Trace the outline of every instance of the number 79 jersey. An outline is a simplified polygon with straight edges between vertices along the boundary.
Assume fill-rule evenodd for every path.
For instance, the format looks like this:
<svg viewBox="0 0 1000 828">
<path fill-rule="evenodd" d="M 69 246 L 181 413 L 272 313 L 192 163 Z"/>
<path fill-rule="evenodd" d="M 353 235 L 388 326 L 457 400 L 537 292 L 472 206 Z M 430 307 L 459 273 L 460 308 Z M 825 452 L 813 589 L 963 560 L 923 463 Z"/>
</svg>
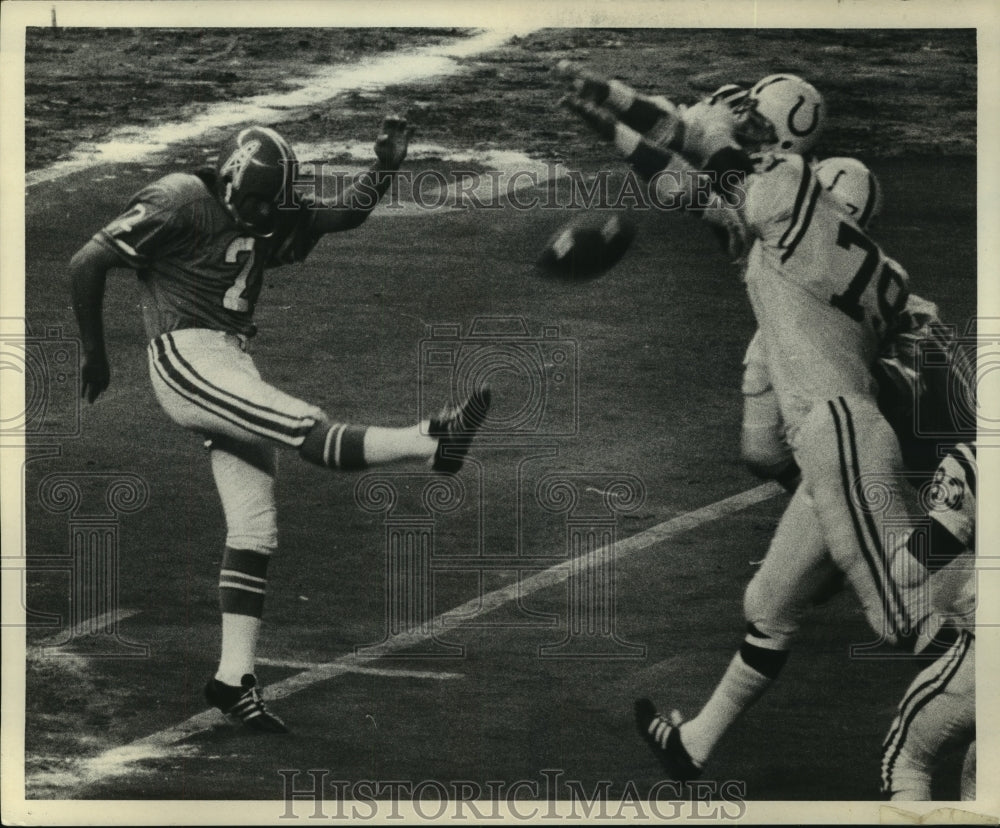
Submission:
<svg viewBox="0 0 1000 828">
<path fill-rule="evenodd" d="M 126 265 L 137 270 L 143 292 L 142 303 L 146 333 L 152 339 L 160 334 L 184 328 L 205 328 L 249 336 L 254 336 L 253 311 L 263 282 L 263 268 L 303 259 L 317 239 L 309 232 L 311 213 L 305 205 L 279 212 L 279 228 L 271 238 L 256 238 L 241 231 L 211 192 L 211 184 L 198 175 L 178 173 L 165 176 L 138 192 L 131 200 L 125 212 L 95 235 L 97 242 L 114 250 Z"/>
<path fill-rule="evenodd" d="M 747 177 L 742 216 L 755 240 L 748 257 L 744 279 L 760 332 L 770 375 L 791 438 L 799 421 L 818 402 L 846 395 L 876 393 L 870 369 L 908 296 L 908 274 L 865 233 L 822 186 L 801 155 L 766 155 L 755 158 L 756 170 Z"/>
</svg>

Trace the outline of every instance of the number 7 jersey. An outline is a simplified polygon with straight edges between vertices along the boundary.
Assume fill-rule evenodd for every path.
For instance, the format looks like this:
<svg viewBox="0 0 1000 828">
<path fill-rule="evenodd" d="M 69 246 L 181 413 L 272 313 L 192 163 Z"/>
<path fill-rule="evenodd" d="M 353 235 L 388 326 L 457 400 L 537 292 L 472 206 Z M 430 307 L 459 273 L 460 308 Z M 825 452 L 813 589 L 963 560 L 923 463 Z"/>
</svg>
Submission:
<svg viewBox="0 0 1000 828">
<path fill-rule="evenodd" d="M 755 171 L 748 176 L 740 213 L 755 241 L 748 256 L 744 279 L 759 329 L 769 372 L 791 439 L 799 422 L 817 402 L 853 394 L 875 395 L 871 367 L 908 296 L 908 278 L 904 270 L 885 254 L 825 190 L 802 157 L 797 155 L 767 155 L 755 157 Z"/>
<path fill-rule="evenodd" d="M 256 238 L 240 229 L 212 193 L 213 181 L 201 175 L 172 173 L 144 188 L 131 199 L 125 212 L 97 233 L 94 238 L 99 243 L 114 250 L 127 266 L 137 270 L 143 293 L 142 300 L 145 328 L 150 339 L 167 332 L 187 328 L 204 328 L 249 336 L 256 334 L 252 316 L 262 283 L 264 267 L 302 260 L 319 238 L 310 232 L 311 212 L 306 204 L 280 211 L 278 230 L 271 238 Z"/>
</svg>

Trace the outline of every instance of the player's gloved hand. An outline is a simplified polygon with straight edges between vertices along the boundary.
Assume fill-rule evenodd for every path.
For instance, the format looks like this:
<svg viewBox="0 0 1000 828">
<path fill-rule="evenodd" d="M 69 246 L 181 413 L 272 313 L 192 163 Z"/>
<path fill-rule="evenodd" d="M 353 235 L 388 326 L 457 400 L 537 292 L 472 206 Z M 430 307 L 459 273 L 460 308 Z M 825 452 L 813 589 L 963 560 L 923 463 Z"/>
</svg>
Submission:
<svg viewBox="0 0 1000 828">
<path fill-rule="evenodd" d="M 567 59 L 562 59 L 556 64 L 552 71 L 558 78 L 569 81 L 573 81 L 587 73 L 581 64 Z"/>
<path fill-rule="evenodd" d="M 609 111 L 574 94 L 566 94 L 559 102 L 561 106 L 578 115 L 605 140 L 614 141 L 618 119 Z"/>
<path fill-rule="evenodd" d="M 721 101 L 713 103 L 709 98 L 686 109 L 682 115 L 683 135 L 678 137 L 682 144 L 681 148 L 684 153 L 702 162 L 706 160 L 725 147 L 738 147 L 734 134 L 736 123 L 736 117 L 731 108 Z"/>
<path fill-rule="evenodd" d="M 395 115 L 385 117 L 374 148 L 377 159 L 384 168 L 390 170 L 397 170 L 406 157 L 409 143 L 414 131 L 412 127 L 408 127 L 406 119 Z"/>
<path fill-rule="evenodd" d="M 605 103 L 611 90 L 611 84 L 608 80 L 587 71 L 580 64 L 567 60 L 562 60 L 556 66 L 554 71 L 558 77 L 571 81 L 573 94 L 583 99 L 599 105 Z"/>
<path fill-rule="evenodd" d="M 88 403 L 93 403 L 97 398 L 110 385 L 110 368 L 106 356 L 102 354 L 89 354 L 84 356 L 81 371 L 81 397 L 87 399 Z"/>
</svg>

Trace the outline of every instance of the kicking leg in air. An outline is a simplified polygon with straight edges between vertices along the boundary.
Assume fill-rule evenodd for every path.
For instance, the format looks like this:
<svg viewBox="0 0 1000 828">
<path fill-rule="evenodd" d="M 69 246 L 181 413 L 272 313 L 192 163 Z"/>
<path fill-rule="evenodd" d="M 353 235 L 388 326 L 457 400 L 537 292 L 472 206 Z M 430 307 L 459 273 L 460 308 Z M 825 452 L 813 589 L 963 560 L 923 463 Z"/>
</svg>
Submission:
<svg viewBox="0 0 1000 828">
<path fill-rule="evenodd" d="M 459 472 L 475 434 L 485 420 L 490 404 L 489 388 L 479 388 L 458 405 L 446 407 L 438 416 L 404 429 L 336 424 L 321 409 L 263 382 L 252 360 L 236 342 L 210 332 L 178 331 L 154 340 L 149 349 L 151 376 L 155 393 L 167 414 L 180 425 L 209 437 L 212 470 L 226 519 L 227 537 L 218 586 L 223 626 L 219 667 L 204 689 L 207 701 L 232 719 L 260 732 L 288 732 L 281 719 L 269 711 L 258 690 L 254 667 L 266 591 L 268 563 L 277 549 L 275 486 L 278 448 L 296 448 L 303 459 L 330 469 L 349 471 L 398 462 L 426 462 L 438 473 Z"/>
</svg>

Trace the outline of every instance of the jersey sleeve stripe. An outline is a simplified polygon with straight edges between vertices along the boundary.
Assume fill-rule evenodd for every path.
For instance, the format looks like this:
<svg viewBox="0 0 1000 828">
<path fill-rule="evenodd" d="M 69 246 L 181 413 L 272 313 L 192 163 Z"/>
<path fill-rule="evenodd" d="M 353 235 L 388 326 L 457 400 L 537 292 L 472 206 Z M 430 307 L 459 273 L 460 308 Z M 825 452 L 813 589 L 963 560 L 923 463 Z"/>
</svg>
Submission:
<svg viewBox="0 0 1000 828">
<path fill-rule="evenodd" d="M 789 222 L 789 225 L 779 241 L 779 247 L 785 247 L 789 238 L 793 235 L 799 221 L 810 185 L 813 184 L 813 177 L 809 169 L 808 165 L 803 162 L 803 173 L 796 196 L 792 216 Z"/>
<path fill-rule="evenodd" d="M 858 224 L 863 228 L 867 225 L 869 219 L 876 202 L 877 189 L 878 185 L 870 169 L 868 172 L 868 196 L 866 203 L 858 220 Z"/>
<path fill-rule="evenodd" d="M 820 189 L 817 183 L 813 188 L 803 215 L 798 232 L 792 241 L 781 256 L 781 261 L 786 262 L 794 253 L 809 227 L 816 204 L 819 197 Z"/>
</svg>

